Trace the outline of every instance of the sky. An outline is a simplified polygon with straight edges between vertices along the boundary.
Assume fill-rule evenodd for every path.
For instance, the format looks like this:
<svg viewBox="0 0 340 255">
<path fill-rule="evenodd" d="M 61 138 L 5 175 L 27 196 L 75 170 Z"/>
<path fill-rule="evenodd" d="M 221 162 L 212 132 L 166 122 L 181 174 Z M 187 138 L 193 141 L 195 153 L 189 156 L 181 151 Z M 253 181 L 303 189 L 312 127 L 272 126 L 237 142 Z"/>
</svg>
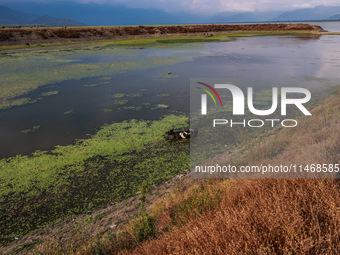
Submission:
<svg viewBox="0 0 340 255">
<path fill-rule="evenodd" d="M 123 4 L 128 7 L 137 8 L 143 8 L 147 9 L 150 8 L 161 9 L 171 13 L 172 12 L 179 12 L 181 11 L 204 14 L 212 14 L 222 12 L 228 12 L 267 11 L 283 11 L 295 9 L 314 7 L 318 5 L 335 6 L 340 6 L 340 0 L 62 0 L 65 1 L 70 1 L 84 3 L 92 2 L 102 4 Z M 14 2 L 30 2 L 34 1 L 39 2 L 57 2 L 54 0 L 11 0 Z M 0 0 L 0 4 L 8 1 L 10 0 Z"/>
<path fill-rule="evenodd" d="M 131 7 L 139 7 L 143 8 L 148 7 L 152 7 L 162 9 L 171 12 L 174 10 L 188 10 L 200 12 L 215 13 L 226 11 L 257 11 L 288 10 L 314 7 L 318 5 L 335 6 L 340 5 L 340 1 L 338 0 L 264 0 L 97 0 L 97 2 L 107 3 L 111 2 L 122 3 Z M 82 0 L 82 2 L 90 2 L 86 0 Z"/>
</svg>

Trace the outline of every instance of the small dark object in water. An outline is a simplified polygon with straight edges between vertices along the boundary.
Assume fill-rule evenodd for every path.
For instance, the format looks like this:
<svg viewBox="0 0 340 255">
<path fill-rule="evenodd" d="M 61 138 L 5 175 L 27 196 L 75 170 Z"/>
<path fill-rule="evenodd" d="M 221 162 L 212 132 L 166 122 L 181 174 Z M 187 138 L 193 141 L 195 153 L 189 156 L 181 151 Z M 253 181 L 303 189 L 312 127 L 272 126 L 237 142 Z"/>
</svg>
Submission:
<svg viewBox="0 0 340 255">
<path fill-rule="evenodd" d="M 168 75 L 171 75 L 172 73 L 173 72 L 168 72 Z"/>
<path fill-rule="evenodd" d="M 190 129 L 182 131 L 173 131 L 173 129 L 169 130 L 171 131 L 166 132 L 167 138 L 170 139 L 178 139 L 176 140 L 184 139 L 188 139 L 197 135 L 198 131 L 197 129 Z"/>
</svg>

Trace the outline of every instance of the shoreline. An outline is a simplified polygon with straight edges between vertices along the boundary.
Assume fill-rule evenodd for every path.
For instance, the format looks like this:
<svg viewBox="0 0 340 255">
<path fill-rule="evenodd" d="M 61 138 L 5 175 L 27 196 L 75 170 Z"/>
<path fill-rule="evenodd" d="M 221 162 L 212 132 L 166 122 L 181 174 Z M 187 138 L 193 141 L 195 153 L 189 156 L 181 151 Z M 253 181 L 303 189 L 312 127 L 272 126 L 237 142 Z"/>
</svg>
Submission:
<svg viewBox="0 0 340 255">
<path fill-rule="evenodd" d="M 312 25 L 301 23 L 292 24 L 282 23 L 275 24 L 267 23 L 259 24 L 247 24 L 241 25 L 237 24 L 191 25 L 152 26 L 97 27 L 55 28 L 44 28 L 38 29 L 34 28 L 30 29 L 26 28 L 16 29 L 0 29 L 0 46 L 16 46 L 23 45 L 28 47 L 43 44 L 68 43 L 116 40 L 144 38 L 149 37 L 155 37 L 160 38 L 162 37 L 204 35 L 202 36 L 210 37 L 215 34 L 224 34 L 248 32 L 272 32 L 313 33 L 320 33 L 327 32 L 321 27 L 316 25 Z"/>
<path fill-rule="evenodd" d="M 93 209 L 89 209 L 79 214 L 68 216 L 62 215 L 66 218 L 61 218 L 52 223 L 51 224 L 33 231 L 19 239 L 15 236 L 13 242 L 9 243 L 5 246 L 0 247 L 0 252 L 10 252 L 4 249 L 14 250 L 19 253 L 24 254 L 30 253 L 33 254 L 35 249 L 45 249 L 62 247 L 59 249 L 65 249 L 65 250 L 74 245 L 78 249 L 90 247 L 95 240 L 99 243 L 100 247 L 105 247 L 107 240 L 109 240 L 110 234 L 115 235 L 119 233 L 124 233 L 124 226 L 127 225 L 129 219 L 138 213 L 139 209 L 138 205 L 140 200 L 138 200 L 139 194 L 137 189 L 134 196 L 121 200 L 118 202 L 113 202 L 107 206 L 105 206 Z M 50 190 L 55 189 L 55 191 L 59 191 L 56 187 L 64 187 L 64 186 L 75 193 L 72 194 L 83 193 L 78 190 L 74 191 L 72 190 L 73 186 L 68 187 L 62 182 L 67 181 L 67 184 L 70 179 L 76 184 L 79 179 L 86 183 L 90 180 L 94 179 L 94 186 L 97 182 L 100 186 L 104 178 L 100 173 L 104 172 L 103 170 L 112 168 L 119 163 L 124 167 L 131 159 L 128 153 L 124 152 L 127 158 L 126 161 L 117 161 L 117 158 L 114 159 L 115 161 L 110 162 L 111 158 L 103 153 L 102 148 L 108 148 L 113 146 L 103 146 L 106 144 L 99 146 L 95 154 L 88 153 L 86 159 L 81 159 L 75 163 L 73 162 L 68 162 L 65 167 L 60 168 L 59 178 L 55 185 L 56 186 L 47 186 L 48 182 L 47 178 L 44 179 L 43 172 L 40 166 L 37 171 L 34 167 L 31 172 L 33 177 L 33 172 L 38 178 L 41 174 L 41 178 L 32 179 L 30 183 L 32 190 Z M 170 193 L 168 189 L 173 187 L 178 189 L 178 183 L 182 184 L 188 182 L 185 172 L 183 173 L 178 173 L 173 177 L 166 179 L 164 175 L 165 181 L 159 183 L 155 181 L 156 184 L 150 182 L 150 186 L 154 185 L 154 188 L 148 196 L 146 206 L 149 211 L 152 206 L 153 202 L 163 198 L 166 194 Z M 320 102 L 322 113 L 315 112 L 316 117 L 313 118 L 317 119 L 326 116 L 328 117 L 323 119 L 325 123 L 320 123 L 320 129 L 323 128 L 322 131 L 326 131 L 326 124 L 330 124 L 329 114 L 333 114 L 334 112 L 328 109 L 332 108 L 324 108 L 323 98 Z M 42 163 L 49 162 L 50 163 L 49 159 L 56 157 L 62 157 L 62 148 L 59 146 L 59 151 L 55 151 L 51 153 L 37 152 L 32 159 L 36 160 L 40 165 L 43 164 L 37 160 L 45 156 L 48 159 Z M 94 142 L 87 141 L 82 144 L 84 147 L 79 147 L 85 155 L 86 150 L 95 145 Z M 146 35 L 135 35 L 134 37 L 128 38 L 119 37 L 118 40 L 137 38 L 152 37 L 156 38 L 159 36 L 157 35 L 144 34 Z M 247 155 L 258 155 L 255 154 L 258 150 L 254 147 L 254 154 L 244 153 L 244 158 L 240 158 L 240 162 L 243 164 L 249 163 Z M 144 126 L 139 126 L 138 131 L 131 143 L 135 145 L 137 139 L 140 135 L 140 131 L 144 129 Z M 40 208 L 40 203 L 47 202 L 41 198 L 37 204 L 33 203 L 31 204 L 33 208 L 37 207 L 37 212 Z M 227 154 L 228 159 L 232 159 L 233 157 L 238 158 L 237 153 L 240 151 L 232 151 L 232 154 Z M 298 33 L 302 34 L 302 31 L 286 31 L 282 30 L 281 34 Z M 158 132 L 164 123 L 154 121 L 160 125 L 153 128 Z M 309 31 L 304 30 L 306 34 L 316 35 L 318 32 L 313 30 Z M 178 36 L 178 34 L 164 34 L 159 37 L 169 37 Z M 89 228 L 91 230 L 91 236 L 82 236 Z M 101 192 L 98 199 L 106 198 L 105 192 Z M 145 123 L 145 129 L 148 130 L 151 128 L 150 123 Z M 318 139 L 321 135 L 315 134 L 315 141 L 320 142 Z M 283 149 L 289 148 L 287 144 L 282 142 Z M 222 34 L 226 34 L 226 32 L 214 32 L 214 35 Z M 18 183 L 7 182 L 10 184 L 15 188 Z M 125 130 L 125 128 L 133 128 L 127 125 L 122 127 L 121 130 Z M 243 31 L 244 34 L 251 32 L 256 35 L 255 31 Z M 300 135 L 304 134 L 306 130 L 300 129 Z M 131 164 L 128 168 L 121 168 L 125 170 L 136 166 Z M 141 151 L 141 155 L 143 155 L 151 151 Z M 183 185 L 186 189 L 190 189 L 189 184 Z M 299 134 L 291 132 L 291 136 L 295 134 L 297 138 Z M 117 139 L 112 139 L 115 145 L 117 144 Z M 178 168 L 179 162 L 177 157 L 176 161 L 176 165 Z M 79 171 L 80 167 L 84 167 L 85 171 Z M 197 35 L 187 33 L 188 34 L 182 34 L 188 36 Z M 229 33 L 235 34 L 238 31 L 230 31 Z M 293 143 L 294 139 L 290 138 L 289 143 Z M 270 31 L 258 31 L 263 34 Z M 69 145 L 66 152 L 70 154 Z M 122 215 L 125 217 L 117 218 L 117 215 Z M 156 136 L 154 131 L 152 133 L 153 138 Z M 161 208 L 166 208 L 168 213 L 170 210 L 164 206 Z M 131 138 L 124 138 L 124 142 Z M 146 140 L 143 136 L 143 145 Z M 157 166 L 149 168 L 158 169 Z M 83 42 L 70 42 L 73 43 L 85 43 Z M 33 48 L 36 46 L 27 46 L 27 48 L 31 47 Z M 169 123 L 173 123 L 173 120 L 169 120 Z M 276 160 L 282 161 L 282 157 Z M 241 180 L 240 182 L 234 182 L 237 184 L 241 184 Z M 112 193 L 112 191 L 108 191 L 108 195 Z M 85 173 L 90 171 L 91 175 Z M 10 185 L 4 187 L 9 189 Z M 315 133 L 314 129 L 309 129 Z M 58 236 L 54 239 L 54 234 Z M 279 142 L 286 141 L 282 139 Z M 278 143 L 272 143 L 276 146 Z M 275 156 L 280 156 L 281 152 L 280 153 Z M 150 162 L 145 161 L 147 165 Z M 60 176 L 65 177 L 63 180 Z M 205 36 L 209 39 L 209 35 Z M 31 50 L 23 50 L 27 52 Z M 108 139 L 106 135 L 104 139 Z M 282 154 L 286 151 L 282 150 Z M 183 154 L 183 158 L 185 158 L 185 154 Z M 74 171 L 75 175 L 71 175 Z M 101 235 L 101 239 L 97 238 Z M 77 169 L 77 172 L 72 170 Z M 22 193 L 18 192 L 19 196 Z M 169 209 L 175 208 L 173 206 Z M 272 32 L 276 34 L 276 31 Z M 117 137 L 123 137 L 121 135 Z M 283 137 L 289 137 L 288 135 Z M 275 142 L 275 139 L 271 140 Z M 289 152 L 291 150 L 285 150 Z M 28 163 L 23 165 L 29 165 Z M 14 171 L 18 173 L 20 171 Z M 83 189 L 83 186 L 79 187 Z M 24 197 L 18 197 L 23 199 Z M 83 243 L 83 246 L 79 245 Z M 18 221 L 19 216 L 16 220 Z M 108 235 L 103 235 L 103 233 Z M 93 41 L 89 43 L 95 42 Z"/>
</svg>

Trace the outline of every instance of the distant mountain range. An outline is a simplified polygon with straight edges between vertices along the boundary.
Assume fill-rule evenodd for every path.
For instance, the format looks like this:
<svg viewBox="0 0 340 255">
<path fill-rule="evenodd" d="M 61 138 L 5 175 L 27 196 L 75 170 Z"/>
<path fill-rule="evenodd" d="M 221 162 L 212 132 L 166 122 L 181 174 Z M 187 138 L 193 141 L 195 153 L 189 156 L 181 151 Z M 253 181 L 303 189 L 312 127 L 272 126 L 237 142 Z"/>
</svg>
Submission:
<svg viewBox="0 0 340 255">
<path fill-rule="evenodd" d="M 115 5 L 88 3 L 82 3 L 57 1 L 44 3 L 38 2 L 20 2 L 22 3 L 9 2 L 0 7 L 0 25 L 31 25 L 35 24 L 51 26 L 78 26 L 89 25 L 94 26 L 117 25 L 140 25 L 173 24 L 208 23 L 254 22 L 287 21 L 306 21 L 329 20 L 340 20 L 340 6 L 328 6 L 320 5 L 313 8 L 307 8 L 286 12 L 275 11 L 261 12 L 224 12 L 211 16 L 206 16 L 191 14 L 185 12 L 179 13 L 168 13 L 164 11 L 156 9 L 127 8 L 125 5 Z"/>
<path fill-rule="evenodd" d="M 69 19 L 64 19 L 66 18 L 60 19 L 54 18 L 47 15 L 46 15 L 44 16 L 43 16 L 33 20 L 31 23 L 31 24 L 36 25 L 40 25 L 42 24 L 48 26 L 85 26 L 85 24 Z"/>
<path fill-rule="evenodd" d="M 304 20 L 302 21 L 319 20 L 330 20 L 333 15 L 336 15 L 340 13 L 340 6 L 328 6 L 320 5 L 313 8 L 305 8 L 283 13 L 272 20 L 279 21 L 297 21 Z"/>
<path fill-rule="evenodd" d="M 28 23 L 32 20 L 36 18 L 37 18 L 37 16 L 32 14 L 23 13 L 18 11 L 15 11 L 7 7 L 1 6 L 0 7 L 0 24 L 3 25 L 20 24 L 24 24 Z"/>
<path fill-rule="evenodd" d="M 210 22 L 215 23 L 237 22 L 264 22 L 273 20 L 276 16 L 280 15 L 283 12 L 243 12 L 239 13 L 231 12 L 223 12 L 217 14 L 210 19 Z"/>
<path fill-rule="evenodd" d="M 37 15 L 24 13 L 24 12 L 15 11 L 7 7 L 1 6 L 0 7 L 0 25 L 34 25 L 57 26 L 85 26 L 85 24 L 69 19 L 64 18 L 60 19 L 51 17 L 47 15 L 46 15 L 39 17 Z"/>
<path fill-rule="evenodd" d="M 340 13 L 335 15 L 334 15 L 328 18 L 328 20 L 333 21 L 340 21 Z"/>
<path fill-rule="evenodd" d="M 339 20 L 340 10 L 340 6 L 328 6 L 320 5 L 313 8 L 309 8 L 299 9 L 293 11 L 285 12 L 271 11 L 273 12 L 248 12 L 236 13 L 228 12 L 220 13 L 211 18 L 211 22 L 271 22 L 278 21 L 282 22 L 287 21 L 307 21 L 330 20 Z"/>
</svg>

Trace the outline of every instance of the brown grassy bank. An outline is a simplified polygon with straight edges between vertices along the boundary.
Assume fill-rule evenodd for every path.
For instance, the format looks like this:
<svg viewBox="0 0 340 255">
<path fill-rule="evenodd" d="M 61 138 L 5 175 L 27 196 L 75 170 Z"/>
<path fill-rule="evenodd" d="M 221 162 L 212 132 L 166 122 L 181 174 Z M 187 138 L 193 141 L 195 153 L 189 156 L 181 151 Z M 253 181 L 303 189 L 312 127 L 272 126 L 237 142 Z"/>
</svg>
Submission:
<svg viewBox="0 0 340 255">
<path fill-rule="evenodd" d="M 61 28 L 54 28 L 32 29 L 25 28 L 21 29 L 0 29 L 0 46 L 19 45 L 23 45 L 27 44 L 32 45 L 38 44 L 63 43 L 93 41 L 147 37 L 155 37 L 177 35 L 190 35 L 195 34 L 200 35 L 208 33 L 222 33 L 256 31 L 285 31 L 289 32 L 303 31 L 307 33 L 314 32 L 318 32 L 323 30 L 321 27 L 307 24 L 250 24 L 246 25 L 194 25 L 150 26 L 103 27 L 97 27 Z"/>
<path fill-rule="evenodd" d="M 159 238 L 143 243 L 134 250 L 123 250 L 118 253 L 125 254 L 339 254 L 339 231 L 339 182 L 332 180 L 303 180 L 293 179 L 289 180 L 269 179 L 267 180 L 238 180 L 205 182 L 200 186 L 195 186 L 183 194 L 175 193 L 173 198 L 164 202 L 166 209 L 157 215 L 156 224 Z M 198 210 L 204 210 L 203 214 Z"/>
</svg>

